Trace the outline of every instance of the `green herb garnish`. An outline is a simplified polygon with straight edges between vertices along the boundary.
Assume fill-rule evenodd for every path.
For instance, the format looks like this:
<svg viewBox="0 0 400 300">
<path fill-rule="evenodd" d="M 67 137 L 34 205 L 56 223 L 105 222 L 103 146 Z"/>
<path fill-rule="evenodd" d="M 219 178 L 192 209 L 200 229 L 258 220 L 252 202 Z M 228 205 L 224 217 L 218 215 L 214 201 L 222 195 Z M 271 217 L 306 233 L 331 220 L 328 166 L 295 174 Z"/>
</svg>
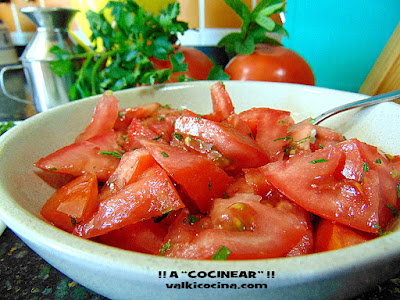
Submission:
<svg viewBox="0 0 400 300">
<path fill-rule="evenodd" d="M 398 217 L 399 216 L 399 212 L 389 203 L 388 203 L 385 205 L 389 208 L 392 213 L 394 217 Z"/>
<path fill-rule="evenodd" d="M 231 252 L 227 247 L 223 246 L 221 246 L 212 257 L 212 260 L 226 260 L 231 253 Z"/>
<path fill-rule="evenodd" d="M 0 135 L 1 135 L 11 128 L 15 126 L 15 123 L 11 121 L 9 122 L 2 122 L 0 125 Z"/>
<path fill-rule="evenodd" d="M 167 241 L 168 242 L 163 245 L 162 246 L 159 250 L 160 253 L 164 253 L 168 251 L 170 249 L 171 245 L 171 241 L 170 239 Z"/>
<path fill-rule="evenodd" d="M 170 156 L 165 152 L 162 152 L 161 154 L 162 156 L 167 158 L 168 157 Z"/>
<path fill-rule="evenodd" d="M 124 153 L 122 153 L 115 151 L 100 151 L 102 152 L 98 152 L 98 154 L 105 155 L 109 155 L 119 159 L 121 159 Z"/>
<path fill-rule="evenodd" d="M 314 164 L 319 163 L 326 162 L 329 160 L 323 159 L 316 159 L 318 160 L 309 161 L 309 163 Z"/>
<path fill-rule="evenodd" d="M 192 225 L 200 220 L 200 218 L 194 215 L 191 215 L 189 214 L 186 219 L 186 216 L 183 220 L 183 224 L 186 224 L 187 221 L 190 225 Z"/>
</svg>

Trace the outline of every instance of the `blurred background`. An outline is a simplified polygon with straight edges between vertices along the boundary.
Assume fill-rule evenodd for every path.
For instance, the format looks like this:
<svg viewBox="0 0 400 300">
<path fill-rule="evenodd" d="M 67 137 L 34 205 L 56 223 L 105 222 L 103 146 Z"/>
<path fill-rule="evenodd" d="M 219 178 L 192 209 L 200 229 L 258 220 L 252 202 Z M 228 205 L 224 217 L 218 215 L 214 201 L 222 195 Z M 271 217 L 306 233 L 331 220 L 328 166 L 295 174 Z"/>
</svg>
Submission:
<svg viewBox="0 0 400 300">
<path fill-rule="evenodd" d="M 324 87 L 357 92 L 400 20 L 400 0 L 394 0 L 338 0 L 334 1 L 322 0 L 287 0 L 285 14 L 282 18 L 285 27 L 289 33 L 289 38 L 283 40 L 283 44 L 301 54 L 309 63 L 314 71 L 316 79 L 316 85 Z M 190 30 L 180 39 L 183 45 L 197 46 L 209 53 L 222 65 L 226 63 L 223 56 L 218 55 L 219 49 L 214 48 L 222 36 L 240 27 L 241 21 L 222 0 L 179 0 L 181 7 L 181 19 L 189 23 Z M 71 29 L 81 40 L 86 41 L 85 33 L 87 29 L 85 23 L 84 13 L 87 9 L 100 10 L 108 0 L 0 0 L 0 17 L 9 28 L 12 42 L 20 54 L 24 47 L 33 35 L 36 26 L 17 10 L 24 6 L 70 7 L 82 10 L 71 25 Z M 149 10 L 157 10 L 168 4 L 172 0 L 138 0 L 137 3 L 144 3 Z M 251 9 L 260 1 L 252 0 L 243 0 Z"/>
</svg>

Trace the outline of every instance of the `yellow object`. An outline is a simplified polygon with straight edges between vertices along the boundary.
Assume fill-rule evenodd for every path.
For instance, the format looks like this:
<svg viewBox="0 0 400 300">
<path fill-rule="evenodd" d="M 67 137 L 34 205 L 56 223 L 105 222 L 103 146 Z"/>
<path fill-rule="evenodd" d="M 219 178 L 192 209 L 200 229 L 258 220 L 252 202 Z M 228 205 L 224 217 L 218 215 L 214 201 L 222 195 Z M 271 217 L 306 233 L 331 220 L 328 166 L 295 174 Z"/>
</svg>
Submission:
<svg viewBox="0 0 400 300">
<path fill-rule="evenodd" d="M 400 23 L 399 23 L 379 56 L 361 87 L 359 91 L 361 93 L 370 95 L 374 95 L 400 89 Z M 396 102 L 400 103 L 398 99 Z"/>
<path fill-rule="evenodd" d="M 75 16 L 82 30 L 87 37 L 90 38 L 91 32 L 88 20 L 86 18 L 86 13 L 88 10 L 92 10 L 96 12 L 100 11 L 110 0 L 71 0 L 71 4 L 72 8 L 79 10 L 79 13 Z M 174 3 L 176 0 L 136 0 L 135 2 L 143 7 L 146 11 L 150 11 L 154 13 L 160 12 L 163 8 L 167 8 L 170 3 Z"/>
</svg>

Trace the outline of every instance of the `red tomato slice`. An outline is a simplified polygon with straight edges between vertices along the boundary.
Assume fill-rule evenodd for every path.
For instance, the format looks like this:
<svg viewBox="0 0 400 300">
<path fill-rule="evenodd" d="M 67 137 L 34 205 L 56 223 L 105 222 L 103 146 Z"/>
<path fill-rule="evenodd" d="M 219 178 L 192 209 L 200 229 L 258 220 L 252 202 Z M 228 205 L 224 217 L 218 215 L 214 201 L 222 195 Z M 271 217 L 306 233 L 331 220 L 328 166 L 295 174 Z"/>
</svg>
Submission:
<svg viewBox="0 0 400 300">
<path fill-rule="evenodd" d="M 87 173 L 75 179 L 59 189 L 50 197 L 41 209 L 41 215 L 48 221 L 58 227 L 66 231 L 71 232 L 73 231 L 75 225 L 82 221 L 96 210 L 98 203 L 97 198 L 98 192 L 97 177 L 92 173 Z"/>
<path fill-rule="evenodd" d="M 99 196 L 100 200 L 103 200 L 118 192 L 125 186 L 130 183 L 135 181 L 145 171 L 149 168 L 156 164 L 156 162 L 151 155 L 146 149 L 142 148 L 130 152 L 126 152 L 122 157 L 118 166 L 114 172 L 110 177 L 102 188 Z"/>
<path fill-rule="evenodd" d="M 99 241 L 104 244 L 127 250 L 150 254 L 158 254 L 164 242 L 164 238 L 167 233 L 166 227 L 159 223 L 156 223 L 152 220 L 147 220 L 145 221 L 131 224 L 119 229 L 114 230 L 99 237 Z"/>
<path fill-rule="evenodd" d="M 166 237 L 171 239 L 171 247 L 166 255 L 170 257 L 177 257 L 191 259 L 210 259 L 221 246 L 228 248 L 231 252 L 228 259 L 257 259 L 284 256 L 297 244 L 305 233 L 305 229 L 294 215 L 260 203 L 261 196 L 246 194 L 238 194 L 231 199 L 216 199 L 210 212 L 211 225 L 203 219 L 193 230 L 188 222 L 181 226 L 182 221 L 178 218 L 181 234 L 176 241 L 169 233 Z M 175 225 L 171 225 L 173 231 Z M 189 229 L 184 230 L 184 226 Z M 182 239 L 182 235 L 187 237 Z"/>
<path fill-rule="evenodd" d="M 115 152 L 121 152 L 120 146 L 118 145 L 119 135 L 113 130 L 85 141 L 77 142 L 62 148 L 43 158 L 42 158 L 33 165 L 43 170 L 55 173 L 66 174 L 77 176 L 91 172 L 95 173 L 99 181 L 105 182 L 118 166 L 119 159 L 110 155 L 100 154 L 100 152 L 108 153 Z"/>
<path fill-rule="evenodd" d="M 209 114 L 210 115 L 203 116 L 204 118 L 218 122 L 225 120 L 231 115 L 235 113 L 234 107 L 231 99 L 222 82 L 216 82 L 211 87 L 211 96 L 213 108 L 213 113 Z"/>
<path fill-rule="evenodd" d="M 119 102 L 115 96 L 113 95 L 111 91 L 106 91 L 96 105 L 91 121 L 83 133 L 78 136 L 75 141 L 76 142 L 87 140 L 95 136 L 103 134 L 113 129 L 116 120 L 118 116 L 118 110 Z"/>
<path fill-rule="evenodd" d="M 390 173 L 383 177 L 383 173 L 372 167 L 368 171 L 364 171 L 362 178 L 354 180 L 351 176 L 345 177 L 345 174 L 356 174 L 360 171 L 347 170 L 363 162 L 363 147 L 370 146 L 355 140 L 349 140 L 333 146 L 329 146 L 321 150 L 292 157 L 286 162 L 275 162 L 260 168 L 261 172 L 265 175 L 267 180 L 272 184 L 282 193 L 290 199 L 307 210 L 322 217 L 366 232 L 377 233 L 380 229 L 385 227 L 390 219 L 390 210 L 387 206 L 387 202 L 395 208 L 398 208 L 397 191 L 397 180 L 390 177 Z M 359 144 L 364 146 L 359 147 L 359 156 L 347 155 L 343 149 L 344 145 L 353 145 Z M 386 193 L 391 191 L 390 195 L 382 193 L 380 185 L 384 185 Z M 388 184 L 391 188 L 387 188 Z"/>
<path fill-rule="evenodd" d="M 140 144 L 139 139 L 141 139 L 145 138 L 150 140 L 155 139 L 159 140 L 163 140 L 157 133 L 143 124 L 137 119 L 133 118 L 129 126 L 129 128 L 125 144 L 124 145 L 124 151 L 128 152 L 136 149 L 141 147 L 141 142 Z"/>
<path fill-rule="evenodd" d="M 344 136 L 339 133 L 335 132 L 328 128 L 320 126 L 314 125 L 309 120 L 305 120 L 294 125 L 289 128 L 288 135 L 291 139 L 288 148 L 288 154 L 291 155 L 305 151 L 315 151 L 321 149 L 330 145 L 334 145 L 345 140 Z"/>
<path fill-rule="evenodd" d="M 356 230 L 338 223 L 334 222 L 324 219 L 320 219 L 317 224 L 315 228 L 315 251 L 320 252 L 340 249 L 351 246 L 366 242 L 376 237 L 376 235 L 369 234 L 361 231 Z"/>
<path fill-rule="evenodd" d="M 123 131 L 127 130 L 133 118 L 139 119 L 143 119 L 148 117 L 150 116 L 160 108 L 161 104 L 157 103 L 149 103 L 151 104 L 146 104 L 139 106 L 126 108 L 119 111 L 117 120 L 115 122 L 114 126 L 114 130 L 119 131 Z"/>
<path fill-rule="evenodd" d="M 161 216 L 165 213 L 185 207 L 182 202 L 172 183 L 166 173 L 158 166 L 154 166 L 146 171 L 140 179 L 126 186 L 114 195 L 101 202 L 98 209 L 91 218 L 76 226 L 74 234 L 85 238 L 89 238 L 101 235 L 116 229 L 145 220 L 148 220 L 154 217 Z"/>
<path fill-rule="evenodd" d="M 232 180 L 223 170 L 210 161 L 198 154 L 179 149 L 178 148 L 156 142 L 143 141 L 143 144 L 153 157 L 162 167 L 182 188 L 185 192 L 193 201 L 199 210 L 204 213 L 208 211 L 214 198 L 221 197 L 224 193 Z"/>
<path fill-rule="evenodd" d="M 243 168 L 257 167 L 263 165 L 268 162 L 268 159 L 262 150 L 252 138 L 227 125 L 202 118 L 192 112 L 186 110 L 181 117 L 176 120 L 175 127 L 175 131 L 186 136 L 193 137 L 213 145 L 220 154 L 227 160 L 227 165 L 223 168 L 230 171 L 237 171 Z"/>
<path fill-rule="evenodd" d="M 175 121 L 182 113 L 181 111 L 167 107 L 163 106 L 158 109 L 152 116 L 151 118 L 144 120 L 144 124 L 158 135 L 156 136 L 161 138 L 166 141 L 169 142 L 174 131 L 174 127 Z"/>
<path fill-rule="evenodd" d="M 287 138 L 288 128 L 294 124 L 294 121 L 290 115 L 290 112 L 266 108 L 253 108 L 239 114 L 240 117 L 248 124 L 252 131 L 252 135 L 254 136 L 256 141 L 260 146 L 268 157 L 270 161 L 278 160 L 283 158 L 285 148 L 289 142 Z"/>
<path fill-rule="evenodd" d="M 314 249 L 313 228 L 311 223 L 310 214 L 305 210 L 292 202 L 279 192 L 270 184 L 266 180 L 264 175 L 260 172 L 258 168 L 253 168 L 251 169 L 244 169 L 245 175 L 244 179 L 246 183 L 242 185 L 239 191 L 240 192 L 255 194 L 262 196 L 262 200 L 261 203 L 271 206 L 288 213 L 291 213 L 296 216 L 300 223 L 305 227 L 306 231 L 303 237 L 299 242 L 286 256 L 295 256 L 313 253 Z M 227 192 L 230 196 L 230 193 L 231 187 Z"/>
</svg>

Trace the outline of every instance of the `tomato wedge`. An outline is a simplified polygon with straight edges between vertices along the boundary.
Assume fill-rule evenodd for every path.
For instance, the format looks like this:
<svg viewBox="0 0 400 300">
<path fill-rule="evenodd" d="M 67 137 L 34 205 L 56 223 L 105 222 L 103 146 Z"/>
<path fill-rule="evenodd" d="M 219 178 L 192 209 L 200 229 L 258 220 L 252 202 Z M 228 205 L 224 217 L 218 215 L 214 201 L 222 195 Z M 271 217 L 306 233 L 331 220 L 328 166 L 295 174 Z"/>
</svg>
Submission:
<svg viewBox="0 0 400 300">
<path fill-rule="evenodd" d="M 213 145 L 216 149 L 228 162 L 224 169 L 230 171 L 237 171 L 243 168 L 258 167 L 263 165 L 268 162 L 268 159 L 259 146 L 251 137 L 227 125 L 202 118 L 190 111 L 186 110 L 175 122 L 175 131 L 185 136 L 194 137 L 205 142 Z"/>
<path fill-rule="evenodd" d="M 152 220 L 147 220 L 145 221 L 128 225 L 120 229 L 114 230 L 99 237 L 99 241 L 104 244 L 127 250 L 150 254 L 157 254 L 163 245 L 165 236 L 167 233 L 166 227 L 159 223 L 156 223 Z"/>
<path fill-rule="evenodd" d="M 100 203 L 98 209 L 91 218 L 79 224 L 75 227 L 74 234 L 85 238 L 89 238 L 101 235 L 116 229 L 122 228 L 127 225 L 150 219 L 154 217 L 161 216 L 165 213 L 185 207 L 166 173 L 158 166 L 154 166 L 146 171 L 140 179 L 126 186 L 116 194 L 106 199 Z"/>
<path fill-rule="evenodd" d="M 99 181 L 105 182 L 118 166 L 119 159 L 109 154 L 121 152 L 121 148 L 118 143 L 119 135 L 113 131 L 109 131 L 103 134 L 84 141 L 77 142 L 62 148 L 39 160 L 34 165 L 43 170 L 55 173 L 64 174 L 69 174 L 74 176 L 78 176 L 87 173 L 95 173 Z"/>
<path fill-rule="evenodd" d="M 210 217 L 205 217 L 193 226 L 188 222 L 182 222 L 182 217 L 177 219 L 176 224 L 171 225 L 170 231 L 165 238 L 170 240 L 171 247 L 165 256 L 192 259 L 210 259 L 222 245 L 232 251 L 227 259 L 257 259 L 284 256 L 297 244 L 305 233 L 305 229 L 294 215 L 260 203 L 261 197 L 256 195 L 246 194 L 237 194 L 229 199 L 216 199 L 210 212 Z"/>
<path fill-rule="evenodd" d="M 168 145 L 157 142 L 141 141 L 145 147 L 162 167 L 182 188 L 201 212 L 206 213 L 211 206 L 212 200 L 223 195 L 232 180 L 223 170 L 210 161 L 198 154 L 179 149 Z"/>
<path fill-rule="evenodd" d="M 119 102 L 115 96 L 113 95 L 111 91 L 106 91 L 102 96 L 96 105 L 90 124 L 87 127 L 76 139 L 75 142 L 83 141 L 105 133 L 113 129 L 116 120 L 118 116 L 118 110 Z"/>
<path fill-rule="evenodd" d="M 152 166 L 156 164 L 156 162 L 151 155 L 146 149 L 142 148 L 130 152 L 126 152 L 122 157 L 117 168 L 110 177 L 102 188 L 99 197 L 101 201 L 120 191 L 123 187 L 132 182 L 136 181 L 139 176 L 145 171 Z"/>
<path fill-rule="evenodd" d="M 139 106 L 135 107 L 131 107 L 119 110 L 117 119 L 115 122 L 113 129 L 117 131 L 123 131 L 127 130 L 133 118 L 140 119 L 144 119 L 151 116 L 154 113 L 161 107 L 161 104 L 157 103 L 148 103 L 150 104 L 146 104 Z"/>
<path fill-rule="evenodd" d="M 42 208 L 40 213 L 46 220 L 58 227 L 68 232 L 72 232 L 75 226 L 93 213 L 97 208 L 98 203 L 97 198 L 98 192 L 97 177 L 92 173 L 88 173 L 78 177 L 56 191 L 47 201 Z"/>
<path fill-rule="evenodd" d="M 313 213 L 329 220 L 338 222 L 344 225 L 360 230 L 373 233 L 377 233 L 386 226 L 392 216 L 388 204 L 397 210 L 399 205 L 397 197 L 397 179 L 392 177 L 389 172 L 383 170 L 391 166 L 386 166 L 382 157 L 376 150 L 375 160 L 382 162 L 374 165 L 372 161 L 365 161 L 365 149 L 370 149 L 371 146 L 353 139 L 342 142 L 335 146 L 331 145 L 321 150 L 296 155 L 285 162 L 281 161 L 269 164 L 260 168 L 267 180 L 292 201 Z M 358 148 L 350 154 L 344 150 L 349 148 Z M 361 170 L 361 166 L 370 165 L 370 167 Z"/>
<path fill-rule="evenodd" d="M 335 222 L 324 219 L 320 219 L 315 227 L 315 251 L 320 252 L 341 249 L 346 247 L 353 246 L 358 244 L 363 243 L 377 237 L 376 235 L 370 234 L 360 231 L 351 228 L 340 224 Z"/>
</svg>

